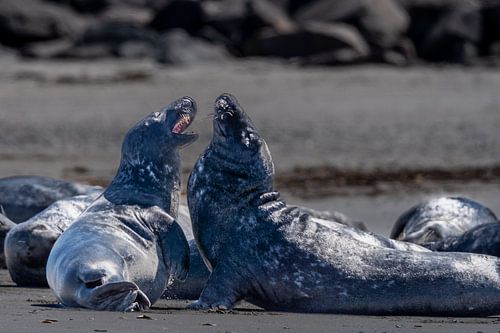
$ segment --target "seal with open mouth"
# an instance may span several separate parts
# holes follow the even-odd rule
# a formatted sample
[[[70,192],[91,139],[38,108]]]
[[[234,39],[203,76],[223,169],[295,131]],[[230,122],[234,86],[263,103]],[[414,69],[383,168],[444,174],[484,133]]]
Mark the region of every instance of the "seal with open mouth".
[[[59,301],[66,306],[115,311],[145,310],[160,297],[168,282],[174,278],[185,279],[189,265],[189,247],[181,228],[175,221],[179,204],[180,170],[179,148],[191,143],[198,137],[194,133],[183,133],[191,123],[196,113],[195,101],[188,97],[184,97],[175,101],[161,111],[153,113],[138,123],[127,133],[122,146],[122,159],[116,175],[109,186],[56,241],[47,261],[47,282]]]
[[[273,190],[273,164],[266,144],[247,115],[232,96],[224,94],[215,101],[214,131],[212,141],[197,162],[190,176],[188,186],[188,201],[195,237],[201,253],[211,271],[211,275],[199,299],[189,307],[196,309],[231,308],[239,301],[245,299],[268,310],[362,314],[379,314],[450,315],[459,316],[500,314],[500,260],[494,257],[461,253],[436,253],[416,245],[413,251],[404,243],[373,235],[351,227],[315,218],[285,204]]]

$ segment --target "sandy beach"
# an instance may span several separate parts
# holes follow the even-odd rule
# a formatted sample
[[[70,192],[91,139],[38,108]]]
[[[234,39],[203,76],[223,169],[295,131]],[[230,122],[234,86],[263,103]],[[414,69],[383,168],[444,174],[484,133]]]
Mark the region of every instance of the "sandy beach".
[[[210,107],[218,93],[229,92],[236,95],[268,142],[275,163],[277,188],[288,202],[304,204],[312,208],[338,210],[358,221],[363,221],[371,231],[386,235],[399,215],[418,201],[438,195],[463,195],[481,202],[500,213],[500,172],[500,134],[500,71],[486,68],[446,67],[394,68],[374,65],[333,69],[297,67],[255,60],[217,65],[202,65],[183,68],[169,68],[145,62],[71,62],[67,63],[27,62],[7,58],[0,60],[0,177],[22,174],[44,175],[105,185],[111,179],[118,164],[121,141],[127,129],[142,117],[183,95],[190,95],[198,101],[199,113],[192,129],[200,134],[199,141],[182,151],[184,176],[209,142],[211,133]],[[0,272],[0,332],[130,332],[141,331],[192,332],[409,332],[500,332],[500,321],[496,318],[389,317],[271,313],[243,303],[232,313],[210,313],[185,310],[186,301],[161,300],[145,313],[112,313],[60,308],[49,289],[19,288],[14,286],[6,270]]]

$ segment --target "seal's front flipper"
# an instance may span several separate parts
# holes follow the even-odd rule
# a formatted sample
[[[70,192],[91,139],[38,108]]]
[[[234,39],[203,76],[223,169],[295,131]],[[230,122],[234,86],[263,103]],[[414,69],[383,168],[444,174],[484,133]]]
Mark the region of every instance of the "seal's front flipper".
[[[0,233],[4,235],[11,229],[16,225],[16,224],[9,219],[9,218],[4,215],[0,213]]]
[[[4,242],[7,234],[16,224],[4,215],[0,214],[0,268],[6,268],[4,249]]]
[[[189,245],[183,232],[181,227],[173,220],[161,228],[158,233],[159,241],[163,256],[164,263],[170,270],[170,274],[176,279],[183,281],[187,276],[190,259],[190,250]]]
[[[241,293],[238,291],[243,289],[239,285],[240,281],[236,278],[241,275],[235,275],[235,270],[223,264],[218,264],[212,272],[198,300],[190,304],[187,308],[195,310],[214,309],[220,309],[225,310],[232,309],[238,301],[242,299]]]

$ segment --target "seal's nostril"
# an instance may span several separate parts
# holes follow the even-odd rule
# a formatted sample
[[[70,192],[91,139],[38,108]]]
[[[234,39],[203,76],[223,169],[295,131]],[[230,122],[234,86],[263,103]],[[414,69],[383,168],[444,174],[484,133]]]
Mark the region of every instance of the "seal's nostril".
[[[219,98],[221,99],[218,99],[216,103],[216,107],[220,109],[225,109],[229,107],[229,105],[227,101],[223,98]]]

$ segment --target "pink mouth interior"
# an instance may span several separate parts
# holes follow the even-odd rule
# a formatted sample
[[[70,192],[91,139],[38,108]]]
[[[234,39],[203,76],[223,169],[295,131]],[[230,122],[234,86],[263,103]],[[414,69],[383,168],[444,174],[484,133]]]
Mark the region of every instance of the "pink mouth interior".
[[[189,126],[191,118],[190,117],[186,115],[182,115],[181,117],[175,125],[173,129],[172,128],[172,132],[176,134],[180,134]]]

